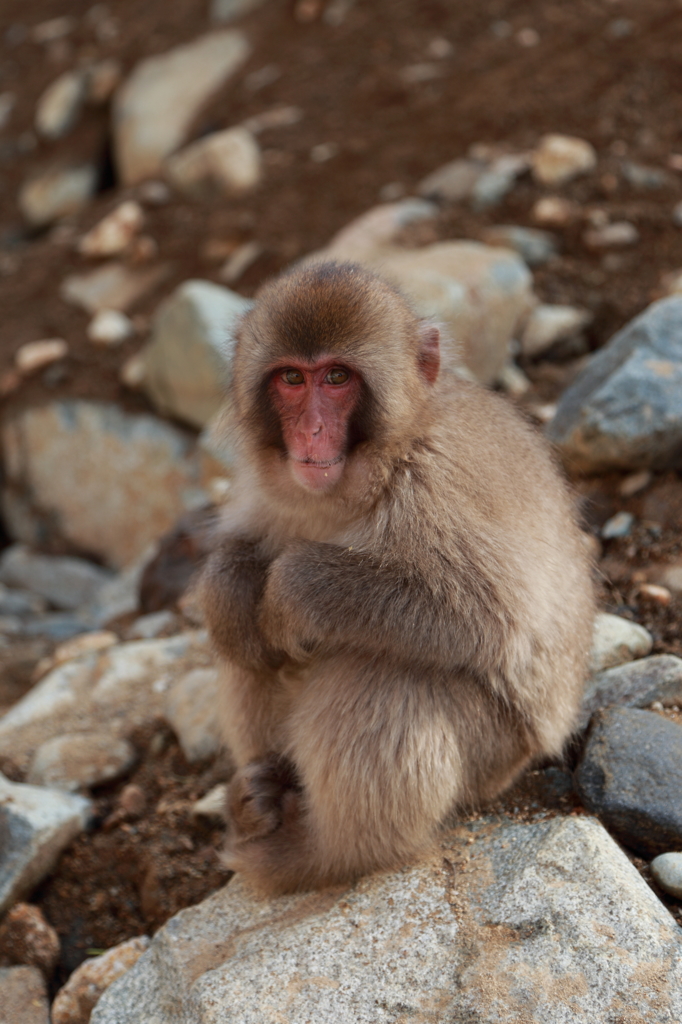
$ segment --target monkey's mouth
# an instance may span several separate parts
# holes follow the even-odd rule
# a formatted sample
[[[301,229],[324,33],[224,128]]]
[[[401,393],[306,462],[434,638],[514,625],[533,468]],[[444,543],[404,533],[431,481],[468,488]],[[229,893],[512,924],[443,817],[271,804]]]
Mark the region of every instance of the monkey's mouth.
[[[292,474],[297,483],[305,489],[311,491],[324,491],[338,483],[342,475],[346,460],[345,455],[341,454],[332,459],[326,460],[315,460],[311,458],[301,459],[292,458],[290,463]]]

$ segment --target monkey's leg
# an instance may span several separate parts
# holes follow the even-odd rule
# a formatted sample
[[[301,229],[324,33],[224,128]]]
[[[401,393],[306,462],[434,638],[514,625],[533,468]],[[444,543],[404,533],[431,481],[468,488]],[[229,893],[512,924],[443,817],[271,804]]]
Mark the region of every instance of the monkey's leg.
[[[281,750],[283,739],[282,723],[286,714],[286,694],[280,682],[279,673],[265,669],[257,671],[226,660],[221,665],[220,703],[219,712],[222,734],[238,768],[265,757],[273,751]]]
[[[301,784],[301,790],[284,789],[278,811],[278,825],[268,834],[231,843],[227,865],[246,874],[257,886],[271,892],[283,892],[350,880],[370,870],[394,867],[406,862],[428,845],[434,830],[453,804],[464,798],[465,785],[456,715],[447,681],[431,682],[381,664],[340,656],[318,667],[301,692],[288,721],[290,741],[287,751]]]

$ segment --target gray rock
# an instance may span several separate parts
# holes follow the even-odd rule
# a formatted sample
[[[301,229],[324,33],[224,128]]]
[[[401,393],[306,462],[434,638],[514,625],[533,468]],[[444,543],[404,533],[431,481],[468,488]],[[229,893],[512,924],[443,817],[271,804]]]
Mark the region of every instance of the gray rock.
[[[268,1019],[287,1024],[386,1024],[410,1020],[491,1023],[510,1022],[611,1024],[619,1016],[636,1015],[649,1024],[669,1024],[682,1018],[682,934],[668,912],[606,832],[591,818],[558,818],[528,825],[480,821],[445,835],[441,848],[414,867],[361,880],[355,887],[263,901],[252,896],[238,878],[204,902],[180,913],[158,931],[146,955],[101,997],[90,1024],[259,1024]]]
[[[660,855],[653,860],[650,866],[652,877],[662,890],[682,901],[682,852],[676,853],[665,853]]]
[[[151,542],[142,554],[101,588],[95,602],[88,610],[92,621],[99,627],[121,616],[137,612],[139,608],[139,589],[143,573],[148,563],[157,553],[157,543]]]
[[[159,412],[176,417],[196,427],[204,427],[222,405],[229,380],[231,357],[235,339],[234,332],[239,319],[254,304],[227,288],[200,280],[189,280],[182,285],[161,306],[155,317],[151,341],[144,350],[145,372],[143,386]]]
[[[0,1021],[4,1024],[50,1024],[49,1002],[46,983],[42,973],[37,967],[27,966],[17,966],[8,968],[0,968]]]
[[[177,735],[184,754],[188,762],[194,763],[215,755],[220,749],[222,742],[216,710],[220,700],[220,670],[213,668],[194,669],[176,683],[168,692],[165,707],[165,717]]]
[[[65,538],[81,549],[89,550],[117,569],[129,565],[141,556],[149,544],[168,531],[185,511],[209,502],[202,485],[202,465],[191,436],[153,416],[128,414],[113,404],[71,400],[25,410],[6,423],[1,434],[6,474],[3,502],[6,522],[11,535],[30,544],[49,538]]]
[[[664,707],[682,704],[682,659],[669,655],[655,655],[603,671],[589,678],[586,684],[583,698],[581,716],[581,728],[586,726],[592,714],[598,709],[613,705],[628,707],[645,708],[658,700]]]
[[[45,600],[30,590],[9,588],[0,582],[0,616],[24,616],[44,612],[46,605]],[[3,561],[0,557],[0,575]]]
[[[642,856],[651,857],[682,846],[682,728],[652,712],[623,708],[599,710],[593,716],[586,746],[576,773],[576,787],[585,806],[599,817],[621,842]]]
[[[138,936],[107,950],[97,957],[92,957],[80,964],[57,994],[52,1007],[51,1024],[85,1024],[89,1021],[92,1009],[108,986],[132,967],[151,943],[147,936]]]
[[[480,239],[487,244],[495,246],[503,246],[516,251],[529,266],[538,266],[545,263],[558,252],[558,239],[554,234],[538,229],[527,228],[516,225],[496,225],[483,229]]]
[[[112,261],[87,272],[66,276],[60,288],[60,295],[63,300],[92,314],[109,310],[124,312],[163,281],[168,272],[168,265],[163,265],[132,269],[117,261]]]
[[[547,433],[576,470],[587,472],[667,467],[678,463],[682,449],[682,296],[673,296],[656,302],[614,336],[590,361],[588,365],[563,395]]]
[[[638,658],[642,658],[649,654],[653,645],[653,638],[645,628],[624,618],[606,613],[598,613],[595,618],[592,646],[590,660],[590,673],[596,673]]]
[[[521,348],[524,356],[534,358],[541,355],[557,344],[575,339],[592,320],[592,315],[586,310],[576,307],[560,305],[539,304],[531,313],[524,327],[521,339]]]
[[[221,131],[212,133],[193,143],[167,159],[164,165],[166,177],[175,188],[192,197],[223,197],[234,198],[244,195],[255,188],[261,179],[262,167],[260,148],[253,134],[242,125]]]
[[[74,167],[52,167],[27,180],[21,187],[18,198],[19,209],[27,222],[34,227],[43,227],[63,217],[76,213],[86,205],[95,193],[97,182],[97,172],[94,166],[88,164]]]
[[[6,549],[0,557],[0,582],[9,586],[20,587],[50,602],[55,608],[73,610],[95,601],[102,586],[111,580],[113,574],[81,558],[35,554],[22,544],[15,544]]]
[[[670,176],[663,170],[659,168],[642,165],[631,161],[623,161],[621,168],[621,172],[623,177],[629,184],[638,189],[644,189],[649,190],[660,189],[670,182]]]
[[[420,182],[417,188],[418,194],[428,199],[438,201],[457,202],[470,198],[475,184],[487,166],[484,162],[469,158],[461,158],[450,162],[430,174]]]
[[[0,773],[0,914],[4,913],[16,900],[29,892],[49,873],[62,851],[85,827],[91,813],[91,804],[85,798],[51,789],[10,782]]]
[[[233,76],[249,56],[250,48],[244,35],[236,30],[221,30],[209,33],[163,54],[142,60],[116,93],[114,100],[114,143],[117,166],[124,185],[130,185],[159,174],[164,159],[184,143],[195,119],[211,96]]]
[[[46,613],[22,620],[18,632],[27,637],[49,637],[54,640],[65,640],[90,631],[96,627],[96,623],[84,612],[79,614],[54,612],[55,613]]]
[[[73,791],[89,788],[120,777],[133,765],[136,759],[135,749],[127,740],[113,736],[108,732],[75,732],[62,734],[44,742],[36,750],[27,775],[27,782],[34,785],[49,786],[60,790]]]
[[[629,536],[635,521],[634,514],[624,511],[620,511],[610,518],[603,526],[600,532],[602,539],[609,540]]]
[[[484,210],[499,204],[512,189],[520,173],[527,168],[527,158],[515,155],[499,157],[477,178],[472,189],[471,204],[475,210]]]
[[[60,75],[45,91],[40,98],[36,109],[35,124],[37,132],[46,139],[53,140],[63,137],[73,127],[80,112],[87,93],[87,73],[82,70],[69,70]]]
[[[640,238],[639,232],[635,225],[626,221],[619,221],[588,230],[583,234],[583,239],[587,247],[594,250],[623,247],[635,244]]]
[[[168,609],[139,616],[132,624],[127,633],[126,639],[130,640],[143,639],[153,639],[163,634],[177,633],[180,628],[180,622],[177,615]]]
[[[226,24],[245,16],[256,10],[262,6],[265,0],[211,0],[210,13],[210,18],[212,22],[220,24]]]
[[[27,769],[37,748],[46,741],[72,732],[100,732],[105,722],[110,737],[129,738],[136,729],[148,725],[163,715],[166,691],[193,668],[206,667],[211,660],[206,633],[190,631],[171,638],[125,643],[97,651],[87,651],[53,669],[0,719],[0,756],[7,756],[23,770]]]

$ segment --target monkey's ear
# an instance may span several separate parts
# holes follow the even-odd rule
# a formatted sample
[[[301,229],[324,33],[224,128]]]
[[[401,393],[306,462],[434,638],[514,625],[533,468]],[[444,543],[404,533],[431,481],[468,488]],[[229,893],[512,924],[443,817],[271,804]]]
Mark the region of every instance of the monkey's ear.
[[[437,379],[440,367],[440,331],[436,325],[429,323],[422,323],[419,328],[420,346],[418,360],[420,372],[428,384],[433,385]]]

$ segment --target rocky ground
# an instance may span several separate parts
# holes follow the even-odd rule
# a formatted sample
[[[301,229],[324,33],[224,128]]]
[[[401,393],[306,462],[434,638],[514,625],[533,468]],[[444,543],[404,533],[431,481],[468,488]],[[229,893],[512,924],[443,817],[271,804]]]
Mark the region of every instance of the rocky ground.
[[[101,1024],[144,1020],[240,1020],[398,1021],[429,1010],[429,1019],[679,1021],[682,905],[682,271],[681,7],[670,0],[577,0],[573,3],[308,0],[118,1],[110,4],[4,0],[0,19],[0,392],[2,396],[2,549],[0,553],[0,928],[0,1004],[13,1024],[32,1022],[86,1022],[100,994],[120,975],[91,1017]],[[594,554],[600,609],[579,737],[563,764],[535,768],[500,801],[455,825],[435,859],[402,874],[363,882],[354,892],[257,905],[220,867],[222,789],[232,770],[213,724],[216,678],[201,619],[185,588],[205,552],[207,521],[229,494],[231,457],[211,433],[229,363],[231,327],[266,278],[300,258],[320,252],[377,267],[403,287],[420,313],[437,318],[460,346],[446,349],[446,367],[501,389],[551,438],[579,495],[586,539]],[[490,991],[490,972],[506,980]]]

